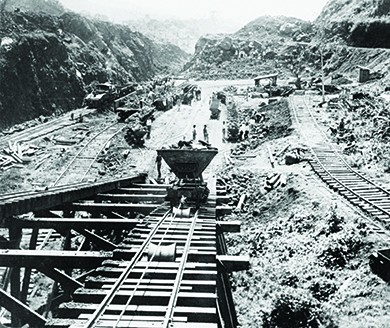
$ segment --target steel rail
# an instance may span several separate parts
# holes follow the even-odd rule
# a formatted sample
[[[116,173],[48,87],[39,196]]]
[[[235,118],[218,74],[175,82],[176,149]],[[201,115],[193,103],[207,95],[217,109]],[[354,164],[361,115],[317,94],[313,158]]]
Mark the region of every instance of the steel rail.
[[[145,250],[163,222],[164,222],[171,212],[169,209],[163,216],[156,224],[150,232],[148,236],[143,243],[126,267],[111,289],[105,297],[99,306],[92,315],[90,319],[81,327],[86,328],[92,328],[96,326],[97,322],[107,307],[112,301],[115,296],[131,272],[133,268],[135,263],[137,263],[142,256]]]
[[[341,186],[345,188],[346,190],[360,199],[369,205],[385,214],[390,216],[390,213],[383,209],[379,206],[362,196],[357,193],[336,177],[328,170],[318,157],[316,152],[312,149],[314,148],[310,146],[309,145],[311,152],[315,158],[317,163],[328,176],[329,176]],[[292,107],[295,118],[300,128],[302,136],[307,140],[309,140],[307,135],[302,128],[302,125],[299,120],[297,112],[295,103],[291,100],[293,98],[290,98],[291,107]],[[316,120],[313,118],[312,116],[312,120]]]
[[[176,213],[175,212],[172,216],[171,214],[171,219],[169,224],[165,230],[165,231],[162,237],[160,237],[160,240],[152,255],[150,259],[147,263],[143,272],[132,292],[132,293],[126,302],[124,308],[119,315],[118,318],[112,328],[116,328],[123,317],[136,293],[137,289],[141,283],[143,279],[146,274],[148,269],[154,258],[157,252],[158,248],[162,243],[170,228],[176,217]]]
[[[93,136],[78,152],[74,155],[72,159],[60,174],[52,185],[52,186],[56,186],[63,176],[67,173],[69,169],[76,160],[81,153],[86,149],[92,141],[93,141],[100,135],[104,132],[117,124],[118,123],[114,123],[114,124],[108,126],[103,129]]]
[[[310,107],[310,106],[307,105],[306,100],[304,97],[303,100],[311,116],[314,123],[320,132],[321,134],[329,144],[329,145],[333,150],[334,152],[349,170],[370,184],[381,190],[383,192],[390,196],[390,191],[385,189],[374,182],[374,181],[370,180],[363,175],[359,172],[355,170],[348,164],[344,158],[332,143],[328,136],[324,133],[319,125],[316,120]]]
[[[162,327],[165,328],[169,328],[173,320],[174,311],[176,305],[181,284],[183,278],[185,265],[187,261],[190,247],[195,228],[198,215],[198,210],[194,216],[193,220],[191,224],[190,229],[183,252],[181,260],[173,287],[173,291],[168,304],[166,313]]]
[[[94,164],[98,157],[104,149],[109,142],[121,132],[126,128],[126,125],[121,128],[113,135],[108,139],[106,141],[103,145],[99,150],[98,152],[94,158],[91,162],[84,174],[82,178],[80,179],[81,183],[83,181],[90,170],[93,164]]]

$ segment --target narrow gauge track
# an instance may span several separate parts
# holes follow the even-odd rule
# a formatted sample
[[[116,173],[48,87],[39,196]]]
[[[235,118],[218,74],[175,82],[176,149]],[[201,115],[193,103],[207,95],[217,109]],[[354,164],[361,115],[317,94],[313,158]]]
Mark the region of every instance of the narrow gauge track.
[[[380,186],[359,172],[355,170],[347,163],[338,149],[333,145],[317,123],[312,111],[312,106],[306,96],[290,96],[290,103],[294,116],[303,136],[311,150],[314,159],[310,160],[309,162],[313,169],[324,182],[332,189],[336,191],[343,196],[351,203],[370,215],[370,230],[384,238],[390,242],[390,234],[388,229],[390,222],[390,192]]]
[[[69,121],[69,115],[65,115],[58,118],[54,119],[42,124],[39,124],[33,127],[28,128],[22,131],[0,137],[0,146],[6,145],[9,142],[21,142],[30,141],[38,138],[53,132],[69,126],[75,124],[75,121]],[[81,114],[84,116],[95,112],[95,109],[80,108],[72,112],[76,118]]]
[[[75,155],[56,180],[50,189],[50,192],[65,190],[71,186],[80,185],[87,175],[96,159],[106,146],[124,127],[118,127],[118,122],[106,127],[94,135]],[[40,229],[37,239],[36,249],[41,250],[45,248],[50,241],[58,240],[62,237],[52,229]],[[10,193],[0,196],[0,202],[14,201],[30,196],[42,194],[40,191],[29,191],[25,192]],[[36,137],[42,136],[42,134],[53,132],[53,131],[69,125],[69,124],[62,119],[64,118],[49,122],[44,130],[37,130],[38,133]],[[0,272],[1,280],[3,283],[2,289],[8,288],[9,275],[10,271],[9,268],[1,268]],[[24,234],[22,244],[28,245],[28,238],[32,234]],[[18,134],[17,139],[12,141],[21,141],[26,138],[25,134]],[[61,184],[64,185],[68,181],[74,182],[65,187],[57,186]],[[32,287],[30,283],[29,292],[31,296]],[[31,274],[35,276],[36,270],[32,270]],[[6,313],[2,310],[0,318]],[[34,136],[34,131],[29,130]],[[71,175],[69,173],[72,168]]]
[[[208,207],[202,207],[195,215],[188,217],[176,217],[167,206],[162,206],[153,212],[141,223],[135,227],[121,245],[121,248],[115,251],[113,260],[107,260],[85,281],[85,287],[77,290],[73,295],[73,301],[61,305],[58,311],[58,317],[47,322],[45,327],[81,327],[85,328],[100,327],[192,327],[217,328],[218,324],[216,285],[218,272],[215,260],[216,252],[216,228],[215,205],[208,204]],[[165,258],[161,257],[161,247],[173,245],[176,250]]]
[[[57,178],[53,184],[53,186],[68,184],[77,181],[82,182],[86,177],[96,160],[100,154],[111,140],[127,126],[125,124],[115,123],[104,128],[92,136],[73,157]]]

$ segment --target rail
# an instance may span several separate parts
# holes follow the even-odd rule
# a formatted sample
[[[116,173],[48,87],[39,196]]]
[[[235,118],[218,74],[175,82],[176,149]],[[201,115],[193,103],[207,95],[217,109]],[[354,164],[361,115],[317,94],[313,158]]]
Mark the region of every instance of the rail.
[[[303,97],[292,96],[290,99],[290,104],[296,121],[299,126],[300,131],[312,153],[314,160],[309,161],[313,169],[319,176],[323,180],[333,189],[334,189],[344,196],[348,201],[373,217],[373,219],[369,218],[372,231],[382,235],[386,235],[386,240],[390,241],[390,235],[388,230],[388,226],[390,217],[390,192],[379,186],[356,170],[352,169],[340,153],[331,142],[326,134],[322,131],[313,114],[311,107],[307,104],[307,100]]]

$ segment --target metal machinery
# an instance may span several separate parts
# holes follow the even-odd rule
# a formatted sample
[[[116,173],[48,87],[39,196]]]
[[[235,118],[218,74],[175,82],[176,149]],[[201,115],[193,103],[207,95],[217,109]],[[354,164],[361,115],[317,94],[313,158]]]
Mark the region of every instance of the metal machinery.
[[[94,91],[86,96],[84,101],[85,105],[86,105],[91,108],[102,108],[107,107],[114,103],[115,98],[116,99],[118,92],[115,86],[109,83],[105,83],[101,84],[97,84]]]
[[[179,181],[172,186],[168,188],[168,193],[167,197],[170,201],[172,206],[178,206],[183,195],[185,197],[187,202],[195,204],[195,208],[197,208],[206,201],[209,194],[209,190],[206,183],[203,180],[202,173],[206,168],[218,152],[217,148],[209,149],[160,149],[156,151],[160,154],[165,161],[179,180]]]

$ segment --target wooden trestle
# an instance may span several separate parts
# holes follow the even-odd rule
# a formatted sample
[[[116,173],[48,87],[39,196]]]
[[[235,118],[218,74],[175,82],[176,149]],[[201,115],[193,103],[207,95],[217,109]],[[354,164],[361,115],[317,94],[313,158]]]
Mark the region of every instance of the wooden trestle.
[[[249,258],[228,256],[223,233],[239,231],[240,222],[218,221],[218,213],[229,213],[229,207],[221,206],[229,197],[211,194],[207,202],[197,212],[193,211],[189,217],[173,214],[169,204],[165,199],[166,185],[145,184],[145,175],[108,185],[83,186],[81,198],[77,193],[77,185],[61,188],[63,203],[56,192],[52,191],[53,200],[47,195],[27,194],[18,196],[18,202],[24,206],[21,210],[7,198],[0,206],[1,226],[10,228],[10,236],[21,236],[23,229],[55,229],[64,237],[64,250],[34,250],[34,245],[28,250],[21,249],[19,244],[8,241],[0,252],[0,265],[19,269],[14,271],[10,295],[5,291],[0,292],[0,305],[11,312],[13,327],[28,323],[33,327],[71,328],[104,327],[236,327],[237,321],[229,281],[229,272],[247,269],[249,265]],[[48,319],[28,308],[25,299],[20,300],[20,268],[34,268],[55,280],[62,288],[52,295],[51,307],[56,308],[54,318]],[[71,236],[81,236],[86,239],[78,250],[71,248]],[[35,217],[22,219],[12,215],[24,213],[22,211],[36,211]],[[86,211],[93,216],[86,218],[74,218],[79,211]],[[80,268],[84,274],[72,275],[74,268]],[[47,206],[41,200],[46,196]],[[165,249],[171,250],[164,256]]]

